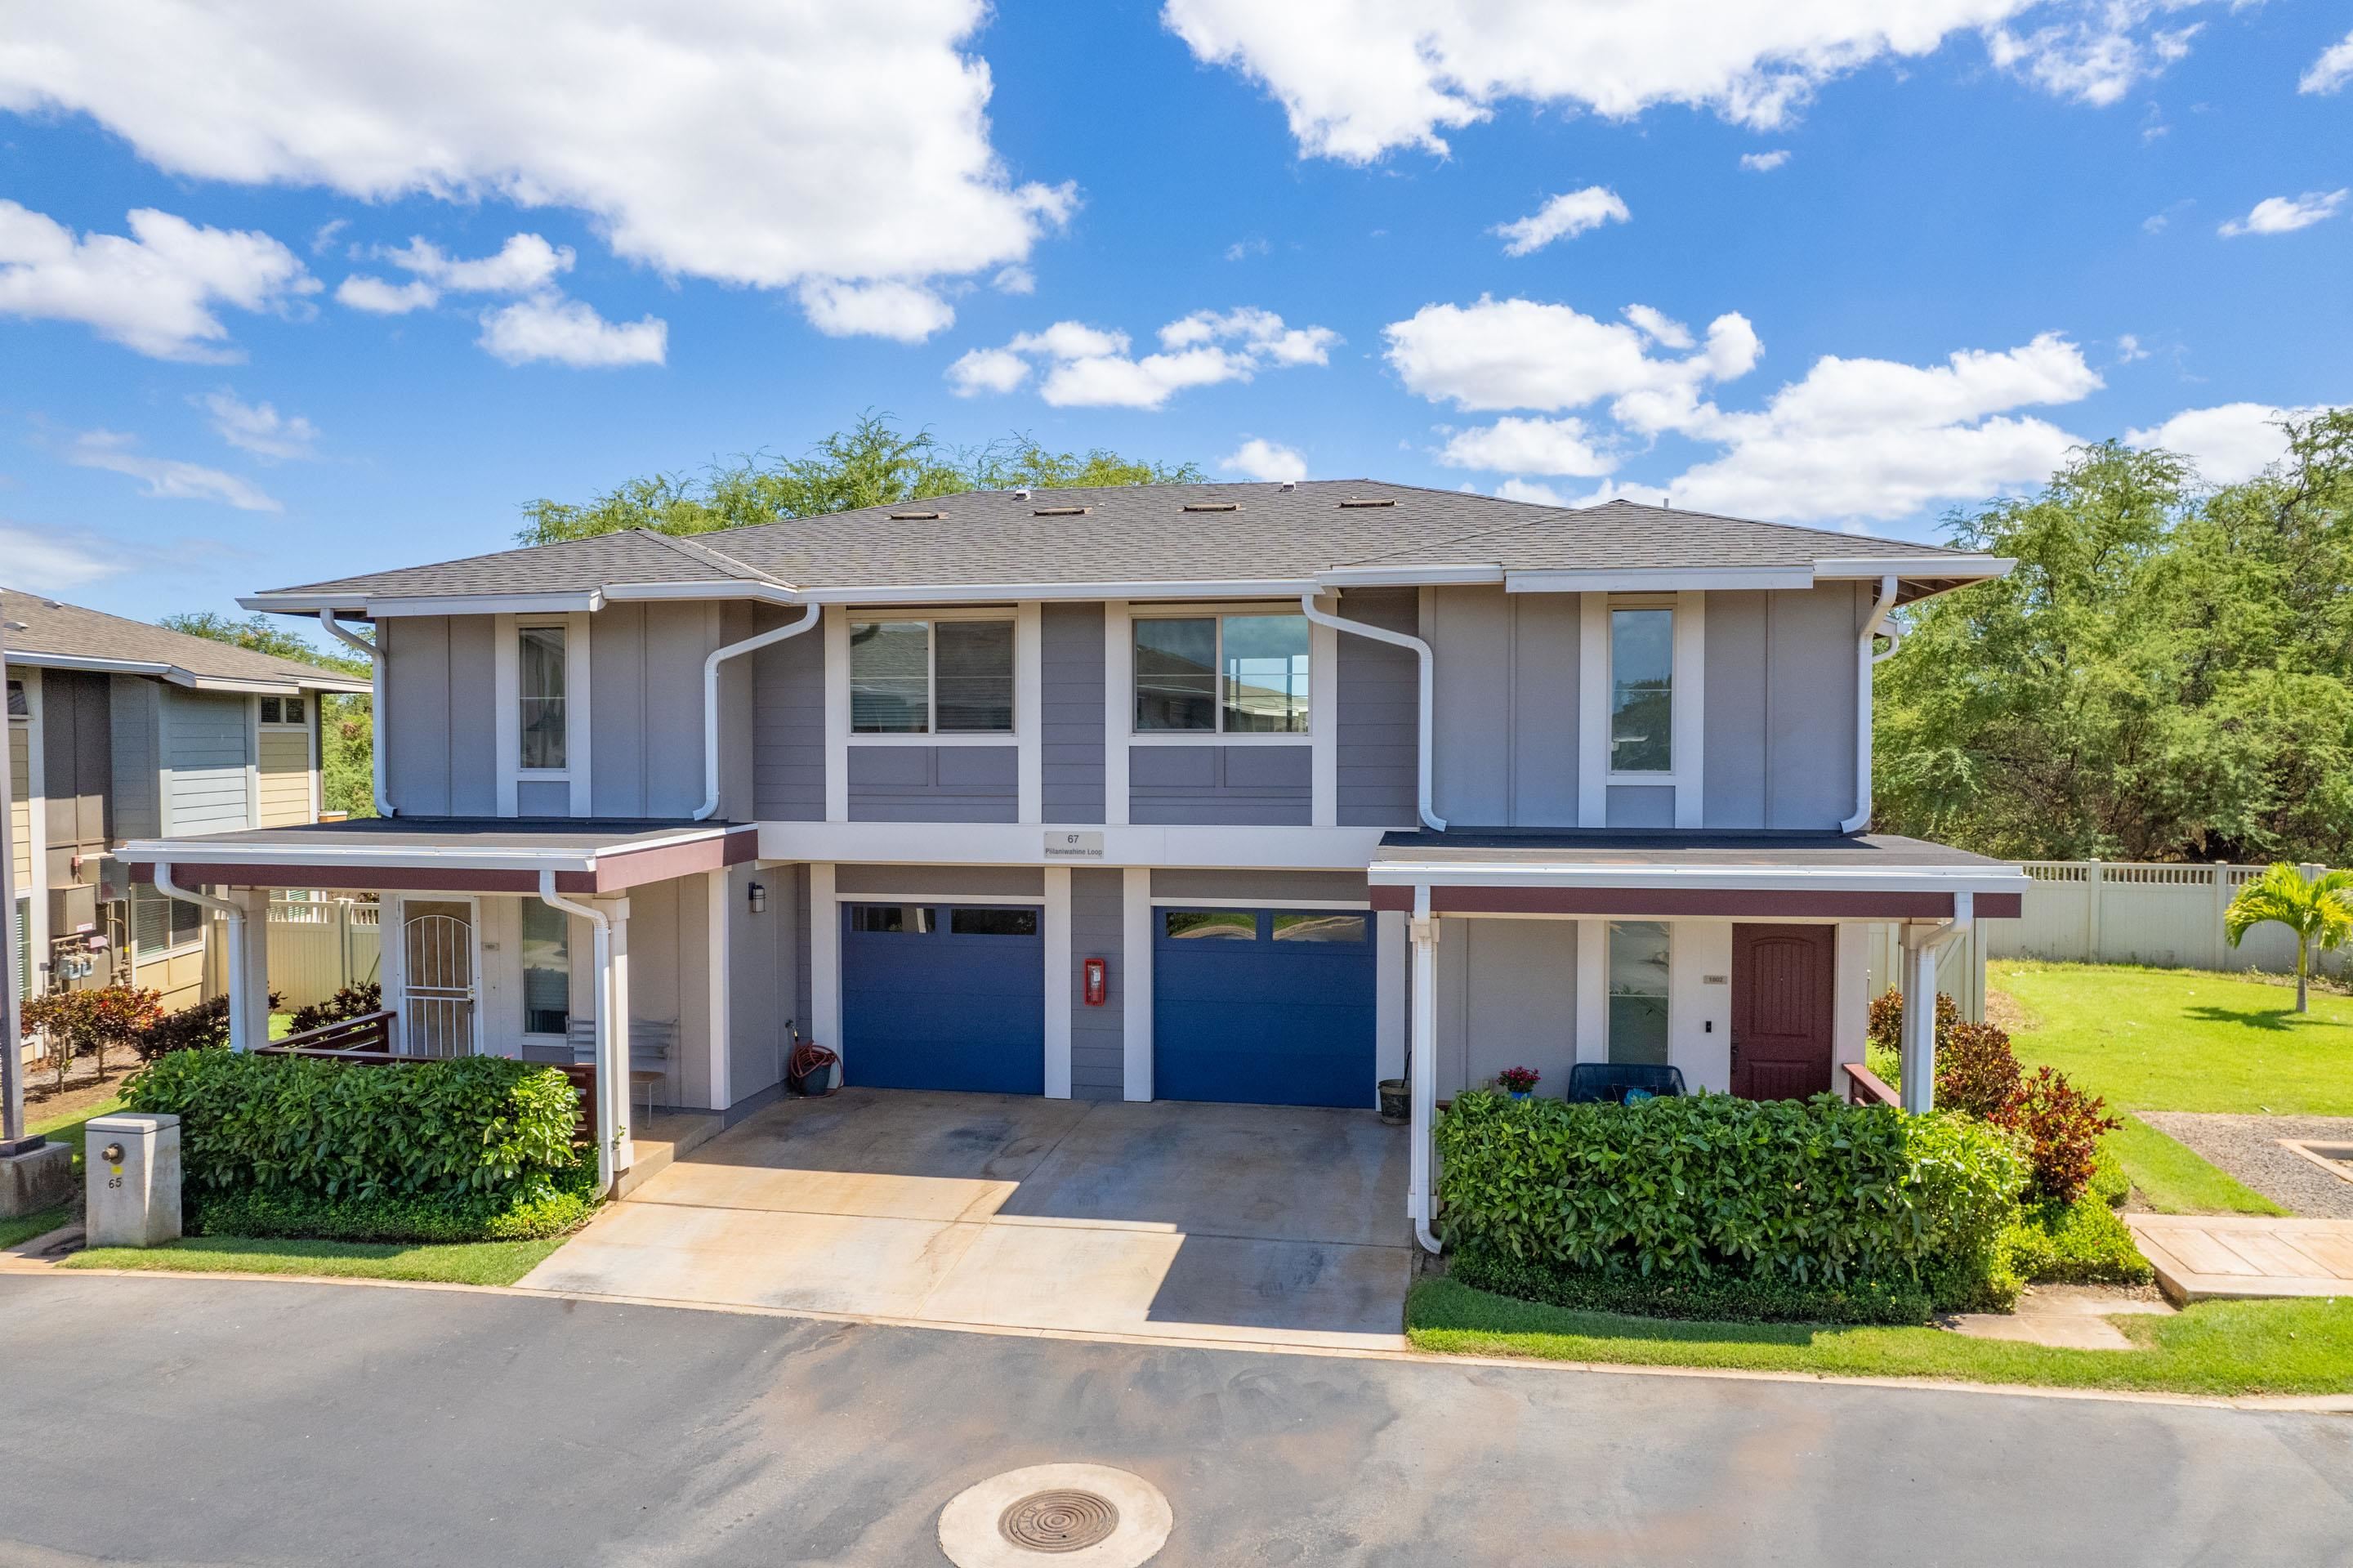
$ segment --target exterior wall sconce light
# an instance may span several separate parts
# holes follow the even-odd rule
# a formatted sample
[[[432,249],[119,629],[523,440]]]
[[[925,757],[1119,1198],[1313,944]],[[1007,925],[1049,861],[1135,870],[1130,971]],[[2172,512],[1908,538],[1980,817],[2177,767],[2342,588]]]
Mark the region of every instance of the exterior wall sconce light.
[[[767,898],[765,885],[755,881],[748,885],[749,906],[752,913],[756,915],[765,912]]]

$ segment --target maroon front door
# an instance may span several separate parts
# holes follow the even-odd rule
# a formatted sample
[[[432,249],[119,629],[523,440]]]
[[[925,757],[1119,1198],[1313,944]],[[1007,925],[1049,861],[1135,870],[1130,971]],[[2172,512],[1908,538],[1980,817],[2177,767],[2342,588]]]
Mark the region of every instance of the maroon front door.
[[[1754,1099],[1797,1098],[1833,1088],[1836,927],[1826,925],[1735,925],[1733,931],[1732,1014],[1732,1093]]]

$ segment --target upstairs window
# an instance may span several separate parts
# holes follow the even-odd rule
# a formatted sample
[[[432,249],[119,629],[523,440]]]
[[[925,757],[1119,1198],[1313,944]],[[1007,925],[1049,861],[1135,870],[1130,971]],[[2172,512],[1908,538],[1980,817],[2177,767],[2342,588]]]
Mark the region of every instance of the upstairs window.
[[[520,768],[524,770],[562,770],[566,765],[566,628],[553,625],[525,627],[519,630]]]
[[[25,683],[12,679],[5,683],[5,705],[7,716],[11,718],[29,718],[29,709]]]
[[[1014,728],[1014,622],[1005,620],[853,621],[850,630],[851,733],[864,735],[1011,734]]]
[[[1139,732],[1187,732],[1236,734],[1307,734],[1309,727],[1309,629],[1305,617],[1293,614],[1237,614],[1213,617],[1137,619],[1134,624],[1135,729]]]
[[[1610,692],[1610,771],[1617,773],[1670,773],[1673,767],[1672,739],[1673,609],[1667,608],[1631,608],[1611,609],[1609,657]]]

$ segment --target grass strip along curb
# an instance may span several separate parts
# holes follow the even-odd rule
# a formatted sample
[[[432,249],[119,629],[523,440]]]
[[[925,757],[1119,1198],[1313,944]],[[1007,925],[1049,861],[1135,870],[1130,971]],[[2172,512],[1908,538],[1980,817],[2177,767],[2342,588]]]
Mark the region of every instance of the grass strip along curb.
[[[311,1276],[493,1286],[512,1285],[562,1245],[562,1239],[418,1245],[222,1236],[190,1239],[153,1248],[105,1248],[86,1250],[58,1263],[61,1268]]]

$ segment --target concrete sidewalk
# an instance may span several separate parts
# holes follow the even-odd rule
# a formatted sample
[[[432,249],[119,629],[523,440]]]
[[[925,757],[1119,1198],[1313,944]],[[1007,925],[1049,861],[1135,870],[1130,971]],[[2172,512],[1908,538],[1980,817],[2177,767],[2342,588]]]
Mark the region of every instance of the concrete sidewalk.
[[[782,1104],[675,1160],[525,1277],[522,1288],[638,1299],[783,1308],[897,1320],[1350,1349],[1401,1349],[1402,1305],[1414,1262],[1402,1221],[1406,1139],[1370,1112],[1160,1102],[1093,1104],[1026,1097],[849,1089],[828,1099]]]
[[[2128,1213],[2125,1217],[2166,1295],[2182,1303],[2207,1299],[2353,1296],[2353,1221],[2245,1215],[2179,1215]]]

